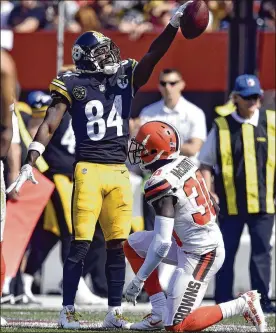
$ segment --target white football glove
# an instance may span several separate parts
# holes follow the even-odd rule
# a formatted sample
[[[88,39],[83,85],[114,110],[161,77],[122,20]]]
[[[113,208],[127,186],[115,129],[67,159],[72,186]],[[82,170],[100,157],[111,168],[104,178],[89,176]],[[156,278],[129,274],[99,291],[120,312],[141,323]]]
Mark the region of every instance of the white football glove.
[[[184,11],[188,4],[194,2],[192,1],[187,1],[187,2],[180,6],[177,10],[172,17],[170,21],[170,23],[173,27],[178,29],[180,25],[180,19],[183,15]]]
[[[14,182],[10,185],[6,191],[7,195],[9,193],[15,188],[15,192],[18,194],[23,184],[28,180],[32,182],[34,184],[38,184],[38,180],[37,182],[33,174],[32,167],[32,166],[28,164],[24,164],[26,165],[23,165],[20,171],[19,175]]]
[[[136,300],[142,289],[144,284],[144,282],[139,279],[138,278],[136,275],[135,277],[128,286],[126,290],[125,297],[126,301],[133,303],[133,305],[136,305]]]

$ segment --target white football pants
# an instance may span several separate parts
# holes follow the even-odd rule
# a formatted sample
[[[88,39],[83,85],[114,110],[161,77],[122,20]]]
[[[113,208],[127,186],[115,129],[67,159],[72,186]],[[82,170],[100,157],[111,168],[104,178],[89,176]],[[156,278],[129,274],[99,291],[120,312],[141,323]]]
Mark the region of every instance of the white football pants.
[[[200,306],[210,281],[222,266],[225,256],[225,252],[223,243],[212,251],[202,255],[197,255],[185,252],[178,247],[174,239],[172,241],[172,245],[167,256],[163,260],[164,263],[170,264],[176,266],[176,269],[169,282],[167,293],[167,300],[166,307],[163,312],[163,321],[165,326],[177,325],[181,322],[193,311]],[[145,258],[150,244],[154,236],[154,231],[143,231],[141,232],[136,232],[129,236],[128,241],[129,244],[141,258]]]

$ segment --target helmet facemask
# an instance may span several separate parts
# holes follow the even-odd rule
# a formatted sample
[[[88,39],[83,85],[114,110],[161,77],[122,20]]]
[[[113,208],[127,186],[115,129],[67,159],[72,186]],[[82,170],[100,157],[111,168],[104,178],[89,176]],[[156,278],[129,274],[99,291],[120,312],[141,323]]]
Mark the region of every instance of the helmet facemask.
[[[154,169],[156,165],[155,162],[160,161],[165,164],[167,160],[168,161],[173,160],[179,157],[180,151],[180,137],[178,131],[171,125],[164,122],[158,121],[152,121],[144,124],[139,130],[135,138],[132,139],[129,147],[128,154],[129,160],[132,165],[139,164],[141,170]]]
[[[143,141],[142,143],[137,142],[135,138],[131,139],[131,143],[128,152],[128,156],[129,160],[132,165],[137,165],[138,163],[141,170],[147,170],[147,166],[152,164],[158,160],[159,160],[164,151],[162,149],[157,155],[157,150],[153,149],[150,151],[147,150],[146,145],[150,135],[148,135]],[[156,155],[149,161],[151,162],[146,162],[145,158],[146,159],[152,155]]]
[[[85,46],[75,45],[72,51],[73,59],[78,60],[83,57],[84,66],[80,66],[76,64],[78,70],[82,72],[97,73],[103,73],[109,75],[115,74],[119,68],[121,60],[118,46],[108,38],[104,38],[97,46],[92,48]]]

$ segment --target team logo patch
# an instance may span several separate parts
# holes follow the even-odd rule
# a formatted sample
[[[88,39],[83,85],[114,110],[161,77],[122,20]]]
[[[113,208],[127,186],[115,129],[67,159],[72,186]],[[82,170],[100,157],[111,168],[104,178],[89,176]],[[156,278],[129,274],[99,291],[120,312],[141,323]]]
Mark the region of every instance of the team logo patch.
[[[102,92],[104,92],[106,89],[104,84],[100,84],[99,86],[99,90]]]
[[[247,80],[247,84],[250,88],[251,87],[255,86],[255,82],[254,79],[250,78],[248,79]]]
[[[74,86],[72,93],[76,100],[81,100],[85,99],[85,98],[87,95],[87,91],[85,87],[81,86],[76,86],[75,88]]]
[[[128,85],[129,81],[128,82],[128,78],[125,74],[125,76],[119,76],[117,80],[117,85],[122,89],[126,89]]]

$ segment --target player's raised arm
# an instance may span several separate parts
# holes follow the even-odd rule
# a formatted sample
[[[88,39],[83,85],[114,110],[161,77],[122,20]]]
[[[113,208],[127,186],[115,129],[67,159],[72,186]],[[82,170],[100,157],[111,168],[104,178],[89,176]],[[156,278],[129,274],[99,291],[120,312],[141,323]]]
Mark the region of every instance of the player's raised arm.
[[[44,120],[40,126],[35,137],[33,141],[30,145],[28,149],[28,154],[24,164],[21,169],[20,173],[15,182],[11,184],[7,190],[7,194],[14,189],[18,193],[25,181],[30,180],[32,183],[37,184],[33,174],[32,169],[38,157],[44,152],[45,148],[51,139],[55,131],[59,125],[61,121],[63,116],[67,109],[67,104],[64,98],[57,96],[59,97],[54,97],[52,102],[48,109]]]
[[[175,14],[171,18],[170,22],[164,30],[153,42],[150,47],[148,51],[145,55],[137,65],[134,72],[133,77],[133,83],[135,91],[136,91],[142,86],[147,83],[155,66],[168,50],[176,35],[180,24],[180,19],[189,1],[179,7]]]

